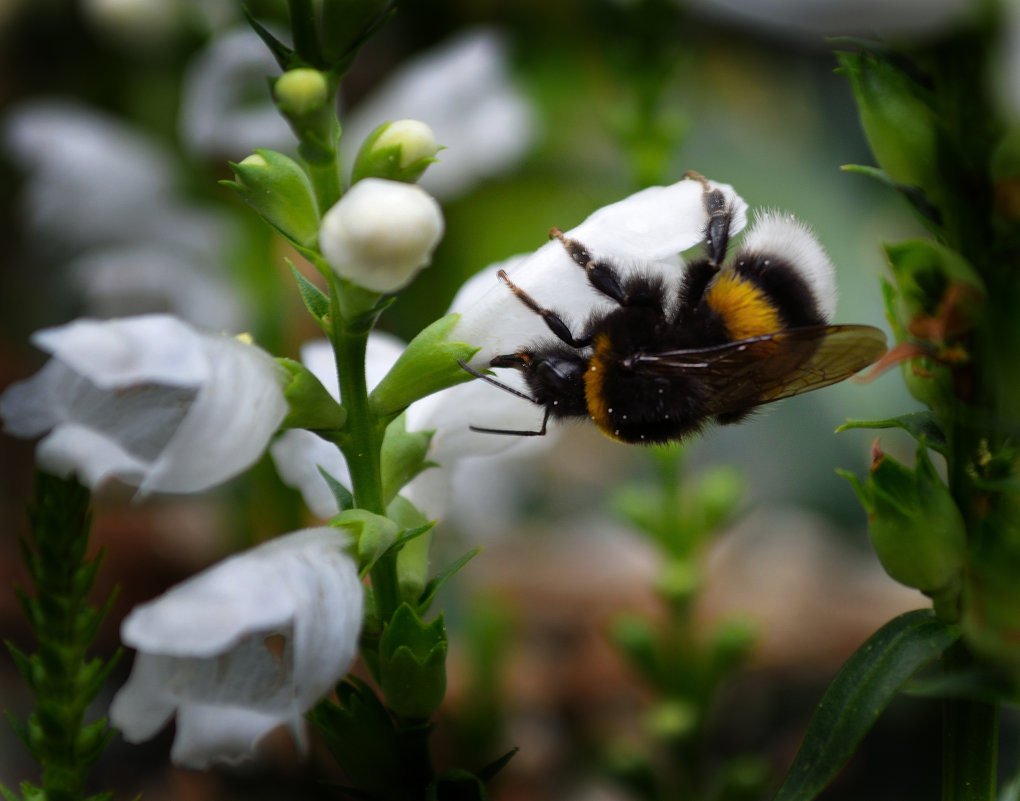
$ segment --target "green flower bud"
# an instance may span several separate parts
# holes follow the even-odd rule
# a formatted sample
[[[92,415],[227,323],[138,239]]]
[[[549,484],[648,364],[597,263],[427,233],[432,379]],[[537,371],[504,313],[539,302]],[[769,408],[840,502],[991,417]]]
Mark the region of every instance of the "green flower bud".
[[[954,250],[930,240],[916,239],[884,246],[898,289],[898,316],[913,336],[939,342],[966,332],[972,329],[982,311],[986,297],[983,281],[966,259]]]
[[[863,129],[878,164],[894,182],[929,190],[935,185],[937,142],[936,120],[931,109],[922,98],[924,90],[902,71],[890,62],[864,53],[842,52],[837,54],[842,72],[848,76],[857,102]]]
[[[448,644],[442,615],[430,623],[423,623],[410,605],[404,604],[395,612],[393,617],[385,626],[379,642],[380,683],[388,706],[398,717],[413,720],[427,720],[443,700],[446,688],[445,662]]]
[[[964,521],[948,489],[937,475],[923,444],[918,447],[915,466],[913,470],[879,451],[876,444],[871,471],[866,484],[849,473],[842,473],[852,484],[869,517],[869,535],[882,566],[893,579],[930,595],[943,594],[957,585],[963,565],[966,545]]]
[[[415,602],[420,599],[427,585],[429,577],[429,555],[433,533],[429,531],[405,543],[400,549],[397,556],[397,580],[400,597],[409,602]],[[418,528],[431,523],[412,503],[398,495],[387,507],[387,514],[405,531]]]
[[[243,199],[257,211],[262,218],[285,237],[297,245],[304,247],[314,247],[319,227],[319,214],[312,185],[306,171],[296,162],[283,154],[270,150],[260,149],[239,163],[231,163],[237,180],[220,182],[234,188]]]
[[[355,507],[341,512],[330,521],[331,526],[347,530],[357,544],[357,552],[359,567],[359,573],[363,576],[367,574],[379,559],[395,542],[399,532],[398,524],[385,517]]]
[[[286,370],[290,378],[284,389],[284,394],[290,410],[287,416],[281,424],[281,428],[302,428],[314,431],[328,431],[342,428],[346,420],[346,412],[319,380],[309,369],[299,362],[286,358],[278,358],[277,362]]]
[[[383,123],[370,134],[361,146],[354,162],[351,179],[352,184],[366,177],[384,178],[411,183],[418,180],[430,164],[436,161],[435,156],[439,149],[432,129],[422,121],[405,119],[394,122]]]
[[[452,313],[432,323],[415,336],[390,370],[370,394],[370,403],[375,413],[383,417],[398,413],[415,401],[440,390],[471,380],[472,376],[459,366],[458,359],[466,361],[479,349],[461,342],[449,342],[448,337],[461,316]]]
[[[306,115],[323,107],[331,96],[330,87],[325,75],[317,70],[308,68],[295,68],[287,71],[274,82],[274,96],[281,111],[289,117],[297,117]]]
[[[685,602],[691,600],[700,587],[700,577],[696,566],[692,561],[684,559],[670,559],[661,569],[655,581],[655,590],[671,602]]]

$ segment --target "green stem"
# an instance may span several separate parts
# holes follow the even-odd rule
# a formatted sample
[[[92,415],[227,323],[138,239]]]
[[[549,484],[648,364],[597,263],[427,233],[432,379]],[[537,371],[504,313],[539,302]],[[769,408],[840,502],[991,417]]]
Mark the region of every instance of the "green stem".
[[[334,354],[342,402],[347,413],[348,429],[341,445],[351,476],[352,488],[356,506],[379,515],[385,514],[381,472],[381,446],[386,424],[374,415],[370,408],[365,373],[365,358],[370,327],[346,320],[341,314],[340,291],[337,279],[330,278],[330,298]],[[399,603],[395,553],[381,557],[371,571],[372,589],[380,622],[384,623],[391,618]]]
[[[943,702],[943,752],[942,801],[994,801],[996,794],[999,710],[997,705],[968,699],[948,699]],[[973,659],[962,642],[958,642],[944,653],[943,662],[947,671],[958,671],[972,664]]]

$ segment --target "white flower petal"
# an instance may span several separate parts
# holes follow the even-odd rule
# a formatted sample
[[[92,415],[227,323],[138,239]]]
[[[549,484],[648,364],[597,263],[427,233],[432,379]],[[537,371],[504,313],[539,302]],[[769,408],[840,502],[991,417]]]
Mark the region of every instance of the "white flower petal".
[[[470,359],[473,367],[484,368],[494,356],[513,352],[522,345],[551,335],[541,318],[521,303],[495,275],[496,269],[505,268],[511,279],[537,301],[555,309],[577,334],[593,310],[612,308],[614,302],[592,289],[582,269],[570,258],[560,241],[551,240],[527,257],[517,257],[482,271],[492,278],[477,276],[469,281],[454,302],[454,310],[463,314],[454,331],[457,337],[482,349]],[[661,276],[670,287],[678,287],[683,274],[679,253],[701,243],[707,221],[701,182],[687,179],[666,187],[651,187],[598,210],[565,235],[584,244],[594,259],[610,259],[624,275],[639,271]],[[732,210],[731,236],[746,226],[746,205],[728,185],[709,183],[724,193]]]
[[[352,163],[354,154],[371,131],[384,121],[411,118],[421,120],[431,127],[442,150],[438,153],[439,163],[429,168],[419,183],[437,197],[448,199],[464,193],[481,180],[504,171],[520,160],[531,146],[536,134],[536,117],[530,105],[508,76],[504,41],[496,31],[485,27],[467,31],[404,65],[343,119],[344,135],[341,143],[345,163]]]
[[[196,154],[212,158],[230,157],[239,160],[258,147],[281,150],[293,149],[293,135],[272,102],[267,89],[266,78],[280,74],[280,68],[260,38],[246,26],[218,35],[208,47],[194,58],[185,75],[179,121],[181,137]],[[261,98],[258,102],[251,102],[252,97]]]
[[[4,147],[16,165],[29,172],[21,200],[29,225],[45,244],[57,244],[77,249],[96,244],[147,238],[162,226],[162,219],[153,212],[168,203],[174,188],[174,165],[164,148],[112,117],[69,100],[56,99],[29,102],[16,107],[7,117],[2,134]]]
[[[363,591],[354,560],[344,551],[345,539],[337,530],[324,527],[294,532],[226,560],[133,611],[122,625],[123,640],[140,651],[130,679],[115,697],[110,718],[133,742],[150,736],[167,721],[169,709],[178,711],[178,730],[173,757],[196,767],[220,760],[234,761],[246,755],[262,735],[280,723],[298,727],[300,717],[346,673],[356,653],[363,608]]]
[[[134,244],[93,250],[67,265],[72,282],[76,285],[90,314],[104,318],[161,312],[169,312],[201,327],[230,331],[242,330],[245,316],[241,300],[234,288],[219,276],[212,263],[197,263],[193,255],[159,244]]]
[[[215,763],[236,764],[250,758],[261,738],[282,724],[287,724],[293,730],[301,730],[303,722],[300,718],[292,721],[282,720],[279,716],[259,713],[244,709],[192,705],[184,708],[178,713],[175,737],[170,756],[175,764],[193,769],[206,769]]]
[[[77,472],[93,486],[110,475],[139,486],[140,491],[190,492],[203,490],[237,475],[257,459],[287,412],[277,364],[267,353],[233,338],[202,333],[170,316],[154,315],[107,321],[80,320],[61,327],[37,332],[32,340],[55,359],[34,377],[11,387],[0,400],[0,413],[9,432],[31,437],[53,428],[40,445],[40,456],[64,473]]]

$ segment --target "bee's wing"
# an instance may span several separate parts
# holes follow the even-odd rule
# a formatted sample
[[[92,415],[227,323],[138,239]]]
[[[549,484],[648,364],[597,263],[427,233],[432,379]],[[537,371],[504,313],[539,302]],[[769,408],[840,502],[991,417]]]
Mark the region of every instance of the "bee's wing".
[[[633,370],[640,373],[665,377],[685,375],[698,378],[706,389],[707,413],[714,414],[738,411],[834,384],[852,375],[877,360],[886,350],[884,333],[877,328],[861,325],[835,325],[798,328],[710,347],[639,354],[632,357]]]

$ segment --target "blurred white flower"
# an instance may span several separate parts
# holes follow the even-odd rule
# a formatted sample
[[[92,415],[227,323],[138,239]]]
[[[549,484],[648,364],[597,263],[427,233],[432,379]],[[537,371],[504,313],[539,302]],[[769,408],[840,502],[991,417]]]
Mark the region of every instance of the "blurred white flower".
[[[857,34],[872,36],[934,35],[956,24],[973,6],[972,0],[752,0],[689,0],[691,9],[758,29],[815,40],[821,46],[826,45],[822,37]]]
[[[196,265],[197,258],[188,259],[183,250],[157,243],[149,245],[132,244],[92,250],[67,264],[72,285],[76,287],[91,314],[106,318],[164,311],[186,319],[202,328],[236,331],[243,327],[244,309],[236,290],[219,276]]]
[[[153,210],[169,204],[175,190],[174,165],[168,153],[153,140],[108,115],[69,100],[52,99],[31,101],[14,108],[4,119],[3,144],[16,166],[28,173],[21,200],[30,234],[44,244],[53,240],[73,251],[98,244],[145,238],[166,224]]]
[[[235,331],[243,329],[246,310],[240,296],[229,288],[222,261],[236,230],[222,212],[184,198],[175,179],[176,164],[171,154],[151,139],[113,117],[71,101],[48,99],[28,102],[14,108],[3,121],[3,147],[26,176],[20,204],[29,232],[29,245],[37,255],[60,258],[73,253],[72,281],[79,286],[93,276],[97,282],[83,287],[87,314],[109,316],[169,310],[198,325]]]
[[[575,326],[582,324],[594,310],[613,307],[613,301],[591,289],[584,271],[570,258],[561,242],[552,239],[533,253],[500,265],[492,265],[467,281],[455,298],[450,310],[463,315],[450,336],[481,348],[471,359],[471,366],[484,370],[494,356],[515,352],[522,345],[550,335],[542,318],[523,305],[495,275],[500,266],[506,270],[512,281],[541,303],[547,303]],[[668,286],[678,286],[684,272],[679,254],[701,243],[708,219],[703,200],[703,186],[698,180],[686,179],[671,185],[650,187],[594,212],[581,224],[566,232],[567,237],[582,242],[593,258],[611,260],[625,275],[635,270],[661,275]],[[746,204],[729,185],[708,182],[712,188],[722,190],[732,211],[731,237],[746,226]]]
[[[259,739],[279,725],[288,725],[300,744],[303,740],[302,716],[345,675],[355,656],[362,619],[363,593],[355,561],[344,551],[345,535],[324,526],[290,533],[226,560],[174,588],[153,601],[135,608],[122,624],[123,642],[138,650],[130,678],[115,697],[110,711],[111,719],[130,743],[152,738],[176,712],[176,734],[171,754],[175,764],[202,769],[216,761],[237,762],[251,755]]]
[[[337,274],[357,285],[376,292],[393,292],[407,285],[417,273],[431,262],[432,253],[442,237],[444,225],[441,209],[435,199],[417,185],[376,178],[367,178],[355,184],[323,215],[319,236],[319,243],[323,256]]]
[[[0,398],[0,414],[7,432],[20,437],[44,436],[37,448],[37,461],[43,469],[65,477],[74,474],[92,489],[111,476],[138,487],[140,494],[156,491],[185,493],[205,490],[239,474],[257,460],[288,410],[281,386],[281,368],[264,350],[230,337],[201,332],[168,315],[152,315],[107,321],[81,320],[35,333],[31,341],[54,357],[34,376],[11,386]]]
[[[179,125],[181,138],[193,153],[212,159],[230,158],[238,161],[256,148],[293,151],[295,141],[290,129],[273,104],[266,81],[267,77],[280,75],[280,69],[264,42],[247,26],[219,34],[190,64],[184,78]]]
[[[463,194],[480,181],[506,171],[523,158],[536,137],[536,116],[529,103],[508,74],[506,48],[502,37],[491,28],[472,29],[404,64],[343,120],[344,134],[341,143],[344,163],[350,164],[364,139],[382,122],[411,117],[430,125],[440,146],[439,163],[428,169],[418,183],[444,201]]]

